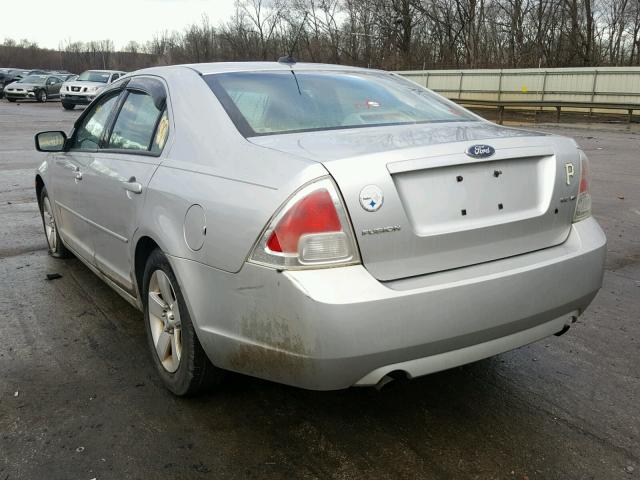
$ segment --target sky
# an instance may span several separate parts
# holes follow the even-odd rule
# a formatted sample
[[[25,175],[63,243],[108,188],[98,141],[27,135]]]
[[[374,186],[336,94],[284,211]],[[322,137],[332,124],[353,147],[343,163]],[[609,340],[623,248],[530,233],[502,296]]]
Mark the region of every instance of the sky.
[[[208,15],[211,25],[217,25],[229,19],[234,9],[234,0],[76,0],[72,2],[44,0],[28,0],[30,15],[14,15],[0,14],[0,42],[6,38],[17,40],[26,39],[37,42],[39,46],[47,48],[58,48],[61,43],[68,41],[85,41],[110,39],[114,41],[116,48],[121,48],[131,40],[142,42],[152,39],[154,33],[166,30],[181,30],[188,25],[200,21],[203,14]]]

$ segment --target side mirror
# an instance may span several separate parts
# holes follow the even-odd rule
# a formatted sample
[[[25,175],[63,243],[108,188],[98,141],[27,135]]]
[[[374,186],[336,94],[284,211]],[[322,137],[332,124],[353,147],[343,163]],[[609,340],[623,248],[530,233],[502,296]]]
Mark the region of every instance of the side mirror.
[[[35,135],[35,142],[36,150],[43,152],[60,152],[64,150],[67,137],[65,133],[61,131],[48,131],[46,132],[41,132]]]

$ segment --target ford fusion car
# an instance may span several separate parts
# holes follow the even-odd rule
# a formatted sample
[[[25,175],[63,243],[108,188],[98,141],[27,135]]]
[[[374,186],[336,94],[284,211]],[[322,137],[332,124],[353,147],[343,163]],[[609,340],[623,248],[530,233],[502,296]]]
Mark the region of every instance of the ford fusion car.
[[[125,74],[125,72],[108,70],[89,70],[82,73],[78,76],[73,75],[66,79],[61,89],[61,102],[64,109],[70,110],[74,109],[76,105],[88,105],[105,87]]]
[[[18,100],[31,99],[41,102],[45,102],[50,99],[54,99],[59,98],[59,93],[63,80],[56,76],[47,74],[30,74],[19,80],[8,85],[4,89],[4,94],[9,102],[14,102]]]
[[[191,394],[219,379],[222,371],[229,370],[309,389],[326,390],[381,385],[393,378],[420,376],[482,359],[567,330],[594,298],[602,282],[606,237],[591,214],[588,159],[572,139],[494,125],[428,90],[391,73],[339,66],[269,63],[216,63],[161,67],[138,71],[108,86],[81,115],[70,132],[42,132],[35,137],[37,150],[50,152],[36,173],[35,184],[50,254],[58,258],[71,252],[143,314],[151,357],[164,384],[177,395]]]

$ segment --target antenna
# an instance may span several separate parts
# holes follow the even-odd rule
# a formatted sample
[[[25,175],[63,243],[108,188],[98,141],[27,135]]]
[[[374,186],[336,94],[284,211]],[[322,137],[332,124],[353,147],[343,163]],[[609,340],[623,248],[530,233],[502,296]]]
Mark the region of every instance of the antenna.
[[[293,40],[293,42],[287,56],[280,57],[278,60],[279,63],[294,64],[298,61],[293,57],[293,53],[297,47],[298,41],[309,13],[310,12],[306,12],[296,34]]]

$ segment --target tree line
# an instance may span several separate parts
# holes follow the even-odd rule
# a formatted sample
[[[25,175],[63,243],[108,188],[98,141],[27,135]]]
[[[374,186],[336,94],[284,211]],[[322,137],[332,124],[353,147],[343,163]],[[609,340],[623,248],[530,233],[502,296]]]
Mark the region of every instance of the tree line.
[[[207,16],[180,31],[160,31],[144,43],[132,41],[118,51],[112,41],[66,42],[57,49],[45,49],[27,40],[17,41],[6,38],[0,46],[0,66],[61,69],[77,72],[90,68],[106,68],[130,70],[156,65],[218,61],[273,60],[290,53],[300,61],[335,63],[393,70],[459,68],[493,68],[640,65],[640,0],[236,0],[234,14],[223,23],[213,26]]]

